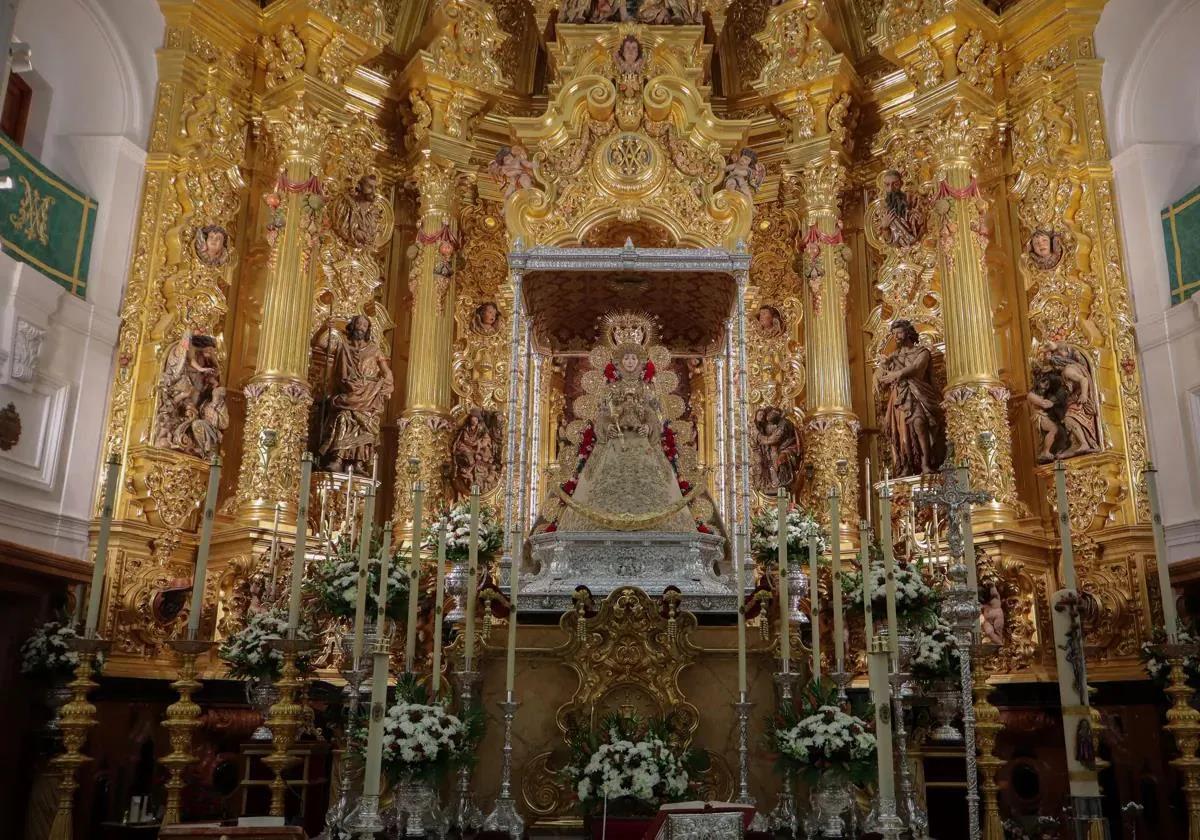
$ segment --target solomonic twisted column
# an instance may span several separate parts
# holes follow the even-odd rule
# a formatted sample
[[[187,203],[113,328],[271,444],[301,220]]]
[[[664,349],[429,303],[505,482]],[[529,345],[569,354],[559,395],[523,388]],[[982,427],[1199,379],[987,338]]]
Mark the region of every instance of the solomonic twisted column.
[[[820,512],[831,487],[839,486],[843,507],[842,522],[851,523],[857,521],[857,440],[860,424],[853,412],[845,311],[849,285],[848,250],[843,241],[840,213],[840,194],[846,183],[846,169],[836,153],[830,153],[809,164],[802,174],[808,210],[806,231],[803,242],[803,275],[806,281],[805,299],[806,336],[808,348],[807,381],[807,443],[809,459],[815,470],[810,492],[812,505]],[[838,461],[845,461],[845,469],[839,472]]]
[[[988,204],[980,192],[977,177],[978,159],[993,133],[992,119],[967,110],[961,102],[927,128],[927,139],[937,167],[934,220],[946,340],[947,383],[944,402],[948,437],[958,458],[966,458],[970,468],[970,486],[985,489],[996,497],[992,513],[1001,518],[1011,518],[1017,506],[1008,406],[1009,392],[1000,378],[985,255],[989,236],[985,216]]]

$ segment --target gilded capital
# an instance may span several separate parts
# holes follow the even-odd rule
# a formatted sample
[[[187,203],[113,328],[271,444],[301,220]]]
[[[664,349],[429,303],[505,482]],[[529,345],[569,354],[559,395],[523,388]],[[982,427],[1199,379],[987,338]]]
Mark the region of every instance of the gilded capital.
[[[419,194],[421,218],[427,223],[439,224],[447,219],[451,213],[455,191],[455,179],[456,171],[454,165],[444,165],[435,161],[426,154],[413,171],[413,181]]]
[[[763,94],[772,95],[807,84],[828,73],[836,51],[815,24],[822,14],[822,4],[813,0],[787,0],[768,12],[766,26],[755,37],[766,54],[766,59],[755,86]]]
[[[926,142],[936,162],[942,178],[946,178],[951,169],[967,169],[974,174],[993,137],[994,119],[968,107],[963,101],[959,100],[939,118],[934,120],[925,130]]]
[[[845,165],[834,156],[828,156],[808,164],[804,169],[801,178],[803,185],[810,221],[815,223],[818,217],[838,217],[842,193],[846,187],[848,174]]]
[[[334,127],[333,122],[324,110],[307,103],[298,98],[294,104],[281,106],[265,113],[263,123],[266,130],[266,137],[274,156],[281,166],[297,163],[302,163],[313,169],[320,167],[329,137]]]

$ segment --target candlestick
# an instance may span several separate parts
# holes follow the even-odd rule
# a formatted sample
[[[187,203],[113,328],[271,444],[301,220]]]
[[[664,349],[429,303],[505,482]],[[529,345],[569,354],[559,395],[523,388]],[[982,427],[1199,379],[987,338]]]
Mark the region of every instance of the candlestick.
[[[782,667],[782,673],[786,674],[790,673],[790,607],[787,546],[788,530],[787,520],[788,508],[788,492],[783,486],[777,490],[777,526],[780,626],[780,647]]]
[[[432,694],[436,699],[440,686],[441,679],[444,594],[444,588],[446,561],[446,548],[448,521],[443,521],[439,529],[437,556],[434,614],[432,683]]]
[[[881,542],[884,562],[886,602],[886,613],[892,672],[899,672],[899,639],[894,552],[892,541],[890,477],[886,470],[883,485],[880,491],[879,507]]]
[[[867,520],[862,519],[859,524],[860,546],[860,567],[862,583],[861,587],[864,606],[864,618],[866,651],[870,652],[874,634],[872,601],[873,579],[869,549],[870,541],[870,533]]]
[[[221,470],[221,458],[215,454],[210,461],[209,476],[193,581],[191,604],[187,624],[188,639],[194,639],[197,633],[202,611],[208,559],[215,517]]]
[[[172,640],[167,643],[179,656],[180,662],[177,680],[171,684],[180,698],[167,709],[162,725],[168,733],[172,751],[159,761],[168,768],[170,776],[165,786],[167,795],[161,825],[172,825],[180,822],[180,806],[184,783],[183,774],[187,767],[196,760],[192,752],[195,731],[201,727],[201,708],[192,698],[192,694],[202,687],[196,676],[196,658],[214,646],[212,641],[182,640]]]
[[[829,492],[830,538],[832,582],[832,595],[836,672],[844,672],[844,624],[841,576],[840,517],[840,495],[836,485]]]
[[[517,635],[519,578],[520,561],[519,556],[513,556],[510,566],[510,608],[508,620],[506,654],[506,693],[509,698],[513,696],[515,680],[515,662]]]
[[[895,819],[895,788],[890,687],[888,677],[890,641],[882,633],[872,643],[868,655],[868,678],[873,703],[875,707],[876,723],[875,732],[877,752],[879,800],[879,815],[881,823],[890,810],[890,816]]]
[[[90,585],[85,634],[86,638],[95,638],[103,589],[107,559],[107,551],[118,485],[121,462],[119,455],[114,454],[108,459],[100,524],[97,539],[93,573]]]
[[[1078,587],[1075,567],[1073,557],[1073,550],[1068,499],[1065,480],[1066,472],[1065,465],[1061,460],[1056,462],[1055,469],[1055,481],[1062,552],[1064,583],[1064,588],[1073,591],[1077,591]]]
[[[735,585],[737,592],[737,634],[738,656],[738,676],[739,692],[744,695],[747,690],[746,618],[745,614],[746,608],[744,574],[745,557],[747,552],[749,522],[744,521],[741,525],[741,531],[738,535],[739,549],[734,555],[735,577]]]
[[[424,486],[418,479],[413,486],[412,552],[409,573],[409,596],[407,616],[405,653],[405,672],[410,673],[415,670],[416,646],[416,628],[418,617],[421,533],[421,526]],[[410,463],[410,472],[415,474],[419,468],[419,464],[414,464],[415,458]]]
[[[311,453],[305,452],[301,460],[299,495],[292,565],[292,576],[288,618],[288,639],[296,639],[299,619],[302,583],[305,569],[306,553],[307,519],[313,460]]]
[[[392,520],[388,520],[385,524],[382,535],[380,562],[380,578],[378,594],[376,621],[376,636],[381,639],[384,637],[386,628],[388,590],[390,567],[390,554],[391,536],[393,524]]]
[[[967,584],[969,589],[978,593],[978,577],[976,551],[974,541],[972,515],[972,507],[969,502],[962,512],[961,528],[964,542],[964,556],[967,572]],[[970,480],[968,466],[959,466],[958,478],[960,487],[965,490],[969,490]]]
[[[357,671],[364,647],[366,612],[369,588],[370,553],[375,503],[375,488],[373,483],[369,483],[365,492],[363,521],[359,536],[358,552],[359,556],[353,635],[352,661]]]
[[[864,517],[869,527],[872,522],[871,505],[871,498],[873,494],[871,476],[871,467],[870,458],[866,458],[864,464],[864,498],[865,508]]]
[[[355,473],[354,465],[352,464],[348,467],[347,478],[344,517],[341,530],[344,536],[349,537],[352,533],[352,525],[354,517],[353,508],[353,481]]]
[[[280,544],[279,535],[279,527],[282,508],[282,503],[277,501],[274,506],[274,514],[272,530],[272,539],[268,569],[268,581],[267,596],[268,602],[273,603],[277,594],[277,583],[276,574],[279,548]]]
[[[77,631],[83,614],[83,607],[84,585],[78,582],[73,588],[74,606],[71,622],[71,629]]]
[[[1164,624],[1168,643],[1175,645],[1178,641],[1178,622],[1175,601],[1171,585],[1164,527],[1162,520],[1157,484],[1157,472],[1152,463],[1147,463],[1144,472],[1147,485],[1149,502],[1152,521],[1158,579]]]
[[[468,571],[465,591],[463,596],[465,600],[464,672],[472,672],[475,646],[475,613],[478,585],[478,544],[479,534],[480,488],[472,484],[470,496],[470,528],[468,552]]]
[[[809,529],[807,547],[810,564],[810,576],[809,580],[810,594],[810,620],[812,655],[812,679],[819,681],[821,676],[820,600],[819,595],[819,559],[817,526],[815,521]]]
[[[374,639],[372,680],[366,761],[363,782],[363,801],[368,803],[366,821],[378,820],[378,803],[381,787],[382,763],[382,742],[386,708],[388,681],[388,662],[389,640],[382,634]],[[368,826],[355,825],[355,829],[360,831]],[[359,820],[364,819],[360,813]],[[387,590],[381,587],[382,593]],[[380,824],[376,831],[382,828]]]

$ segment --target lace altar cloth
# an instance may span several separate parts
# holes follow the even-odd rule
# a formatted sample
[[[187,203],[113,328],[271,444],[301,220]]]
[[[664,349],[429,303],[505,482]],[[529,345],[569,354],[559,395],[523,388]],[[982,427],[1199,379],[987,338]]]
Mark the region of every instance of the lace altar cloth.
[[[521,611],[562,612],[572,607],[572,596],[577,586],[586,585],[596,599],[601,599],[621,586],[636,586],[655,598],[671,585],[681,590],[684,609],[697,613],[736,612],[736,589],[732,570],[724,560],[724,538],[715,534],[654,531],[558,531],[531,535],[532,556],[537,572],[521,582]]]

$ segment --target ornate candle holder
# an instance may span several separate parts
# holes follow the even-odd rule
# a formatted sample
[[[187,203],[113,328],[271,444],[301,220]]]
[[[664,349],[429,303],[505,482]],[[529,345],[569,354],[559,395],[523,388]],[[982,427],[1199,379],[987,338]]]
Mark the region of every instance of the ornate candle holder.
[[[167,794],[162,823],[165,827],[180,822],[181,795],[184,787],[183,771],[196,760],[191,751],[193,746],[195,730],[200,727],[200,707],[191,697],[202,685],[196,678],[196,660],[213,646],[213,641],[192,639],[169,640],[168,645],[179,657],[178,679],[171,686],[179,694],[179,699],[167,708],[162,725],[167,730],[172,750],[160,762],[168,768],[170,776],[165,786]]]
[[[314,644],[310,639],[271,639],[271,646],[282,653],[283,661],[280,676],[276,683],[280,698],[271,708],[267,723],[273,734],[273,751],[262,760],[273,771],[275,777],[271,784],[271,801],[269,814],[274,817],[284,817],[284,798],[286,785],[281,773],[296,760],[288,753],[297,738],[302,722],[303,707],[297,692],[303,684],[297,664],[298,655],[313,648]]]
[[[983,840],[1004,840],[1002,820],[999,812],[997,775],[1004,762],[995,756],[994,751],[998,735],[1003,728],[999,711],[988,699],[992,689],[988,682],[989,674],[984,664],[999,651],[999,645],[988,643],[978,643],[973,646],[972,655],[976,662],[974,673],[974,713],[979,755],[978,764],[981,769],[983,809]]]
[[[795,779],[789,774],[785,773],[782,786],[776,805],[766,818],[768,827],[771,832],[784,832],[793,837],[800,836],[800,825],[794,793]],[[790,672],[773,674],[776,687],[777,705],[781,708],[790,708],[793,697],[793,687],[799,675]]]
[[[739,774],[738,795],[735,801],[740,804],[756,806],[756,801],[749,791],[749,719],[754,703],[749,701],[747,692],[743,691],[739,693],[739,701],[734,704],[737,716],[739,739]],[[767,818],[760,812],[756,812],[749,828],[753,831],[768,831]]]
[[[50,833],[51,840],[70,840],[73,832],[74,795],[78,787],[77,770],[91,759],[82,753],[89,732],[96,724],[96,707],[86,698],[98,684],[92,680],[94,665],[97,657],[107,651],[111,645],[109,641],[97,638],[73,638],[69,643],[79,656],[74,679],[69,685],[73,698],[62,707],[59,723],[64,752],[52,759],[50,766],[59,776],[58,802]]]
[[[1173,736],[1180,756],[1169,762],[1183,774],[1185,782],[1183,788],[1188,808],[1189,840],[1200,837],[1200,759],[1195,755],[1200,744],[1200,713],[1188,701],[1195,693],[1186,683],[1185,661],[1187,657],[1196,655],[1196,646],[1175,644],[1161,646],[1170,666],[1170,681],[1165,691],[1172,701],[1172,706],[1168,711],[1166,728]]]
[[[896,808],[913,840],[928,840],[928,816],[920,804],[915,792],[909,760],[907,733],[905,722],[904,696],[901,688],[910,682],[912,676],[907,673],[897,672],[890,675],[892,690],[891,694],[893,707],[893,733],[895,737],[900,759],[900,799],[896,804]]]
[[[502,757],[500,791],[492,811],[487,817],[483,825],[484,831],[492,831],[507,832],[513,840],[518,840],[524,834],[525,822],[516,809],[511,786],[512,756],[512,724],[518,704],[511,691],[506,693],[506,700],[499,703],[504,717],[504,743]]]
[[[457,801],[451,819],[453,825],[457,826],[463,834],[469,831],[478,829],[483,823],[483,814],[474,801],[471,791],[471,768],[465,763],[458,770]],[[458,683],[460,708],[464,713],[472,706],[474,689],[481,676],[480,671],[457,671],[456,678]]]
[[[353,633],[347,632],[341,636],[342,666],[338,671],[346,681],[343,692],[345,698],[344,727],[337,777],[337,797],[327,809],[324,835],[329,838],[337,837],[353,806],[353,794],[355,770],[350,748],[351,732],[358,715],[358,710],[363,694],[363,687],[371,676],[372,657],[363,655],[357,664],[353,660]],[[376,643],[376,634],[368,631],[364,636],[364,651],[373,649]]]
[[[835,671],[829,674],[837,687],[837,698],[844,711],[849,711],[849,699],[847,691],[853,680],[853,674],[845,671]]]

